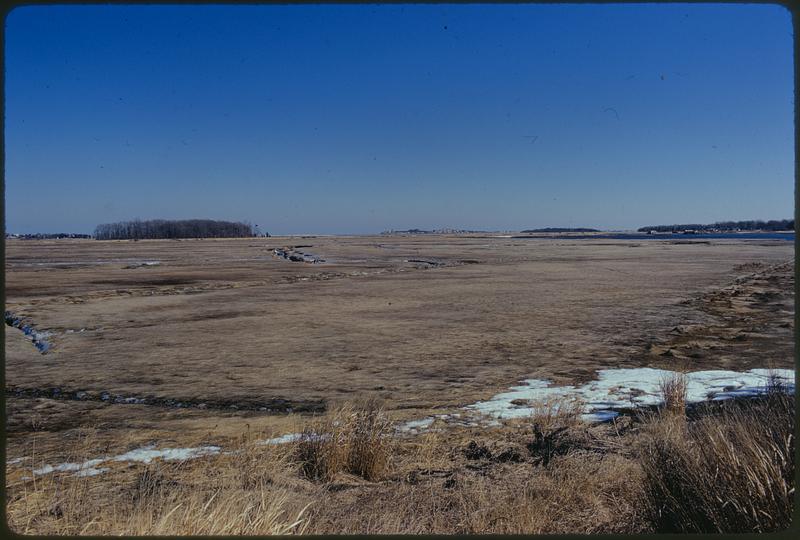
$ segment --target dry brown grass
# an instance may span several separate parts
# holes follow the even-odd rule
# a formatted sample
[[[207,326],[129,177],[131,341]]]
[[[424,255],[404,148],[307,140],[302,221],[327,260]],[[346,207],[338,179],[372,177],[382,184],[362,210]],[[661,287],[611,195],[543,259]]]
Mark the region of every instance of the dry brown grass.
[[[391,430],[378,403],[349,403],[312,422],[299,442],[285,445],[259,445],[252,434],[242,438],[233,451],[181,463],[157,462],[127,470],[121,467],[94,478],[77,478],[67,474],[47,475],[12,489],[7,508],[11,529],[25,534],[154,534],[173,535],[273,534],[502,533],[510,534],[625,533],[685,531],[770,531],[785,527],[792,512],[793,474],[793,398],[776,389],[765,398],[707,408],[691,419],[662,409],[640,424],[634,420],[593,426],[581,423],[579,403],[541,404],[532,417],[493,428],[451,428],[406,438],[387,437]]]
[[[163,496],[148,499],[146,505],[136,508],[135,512],[126,520],[124,534],[147,535],[279,535],[302,533],[307,525],[302,518],[303,509],[293,519],[284,509],[293,495],[285,490],[277,491],[266,486],[257,486],[248,490],[240,490],[220,488],[212,493],[185,492],[175,491]],[[94,532],[85,527],[83,532]]]
[[[358,476],[370,481],[379,480],[387,473],[391,449],[392,425],[377,400],[368,400],[360,403],[345,404],[320,420],[312,423],[304,429],[297,445],[296,458],[304,475],[311,480],[331,480],[337,473],[346,473]]]
[[[469,532],[481,532],[490,531],[509,534],[614,533],[641,532],[643,524],[635,503],[639,486],[640,469],[630,461],[615,455],[605,456],[576,452],[554,458],[547,466],[536,470],[523,482],[498,485],[486,482],[473,506],[472,523]]]
[[[765,532],[785,529],[791,523],[794,493],[794,399],[792,395],[775,391],[760,399],[726,403],[717,411],[712,411],[687,426],[668,417],[660,418],[650,426],[650,438],[641,455],[640,461],[645,477],[646,507],[655,530],[662,532]]]
[[[15,532],[23,534],[86,535],[261,535],[302,533],[308,525],[303,516],[305,508],[292,490],[278,481],[291,467],[285,449],[244,444],[232,454],[215,456],[183,463],[153,462],[132,477],[120,468],[99,477],[76,477],[70,474],[52,474],[40,477],[9,494],[7,505],[8,524]]]
[[[683,416],[686,412],[687,377],[683,371],[674,372],[670,375],[663,378],[659,383],[659,388],[663,403],[663,410],[668,414]]]
[[[604,460],[575,455],[556,459],[546,468],[509,467],[482,475],[460,471],[446,477],[430,476],[415,483],[399,483],[388,487],[378,486],[341,500],[336,506],[313,506],[312,532],[321,534],[344,533],[377,534],[511,534],[629,532],[642,530],[629,491],[636,488],[637,468],[631,462],[614,457]]]
[[[483,430],[449,430],[427,433],[396,447],[394,470],[389,481],[342,493],[335,504],[314,505],[310,510],[311,532],[321,534],[346,533],[375,534],[512,534],[634,532],[645,530],[646,526],[639,508],[641,469],[635,461],[620,456],[586,450],[588,426],[580,421],[580,404],[566,401],[535,404],[533,415],[498,428]],[[537,438],[537,432],[548,442],[543,446]]]
[[[574,427],[581,422],[580,417],[583,411],[584,405],[581,400],[573,398],[561,397],[549,400],[535,400],[529,403],[532,410],[530,418],[526,419],[532,426],[537,426],[544,432],[549,432],[562,427]]]
[[[532,440],[526,445],[529,451],[537,461],[546,466],[554,456],[564,454],[570,451],[577,443],[577,438],[583,438],[579,427],[582,423],[581,416],[583,409],[583,404],[580,400],[574,399],[561,398],[555,400],[536,402],[532,404],[533,411],[529,420],[532,431]]]

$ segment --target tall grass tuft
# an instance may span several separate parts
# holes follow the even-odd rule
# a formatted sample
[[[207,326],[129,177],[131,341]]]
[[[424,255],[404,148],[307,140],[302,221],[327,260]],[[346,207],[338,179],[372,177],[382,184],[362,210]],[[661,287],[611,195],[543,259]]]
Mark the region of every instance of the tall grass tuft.
[[[537,463],[547,466],[553,457],[569,452],[576,442],[575,437],[581,430],[574,429],[581,424],[581,415],[584,407],[582,401],[574,399],[562,398],[548,401],[536,401],[531,404],[532,412],[530,418],[532,433],[532,438],[527,445],[527,449]]]
[[[772,392],[753,400],[732,400],[724,404],[718,412],[708,414],[682,429],[675,429],[674,420],[667,415],[658,416],[650,426],[650,438],[639,459],[643,470],[646,508],[654,530],[661,532],[770,532],[785,529],[792,521],[794,491],[794,397],[784,392]]]
[[[530,421],[533,425],[538,425],[540,430],[547,432],[563,427],[574,427],[581,422],[581,415],[584,409],[584,403],[579,399],[563,397],[546,400],[535,400],[530,403],[531,412]]]
[[[375,401],[346,404],[333,411],[330,415],[304,429],[297,444],[296,457],[304,477],[314,480],[331,481],[339,472],[358,476],[369,481],[381,480],[387,472],[389,464],[392,426],[379,403]]]
[[[685,415],[687,399],[687,390],[688,382],[686,374],[682,372],[674,372],[670,375],[666,376],[659,381],[659,389],[663,403],[663,409],[666,413],[681,416]]]

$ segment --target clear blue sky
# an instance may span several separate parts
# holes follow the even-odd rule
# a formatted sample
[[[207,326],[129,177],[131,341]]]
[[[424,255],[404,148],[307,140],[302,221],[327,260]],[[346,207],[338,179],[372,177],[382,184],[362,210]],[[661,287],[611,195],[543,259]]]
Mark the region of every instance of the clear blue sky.
[[[790,12],[776,5],[686,5],[132,6],[46,6],[17,8],[6,19],[6,231],[11,232],[91,232],[98,223],[139,218],[207,218],[251,221],[270,233],[369,233],[390,229],[445,227],[496,230],[557,226],[627,229],[651,224],[793,217],[794,195],[792,26]]]

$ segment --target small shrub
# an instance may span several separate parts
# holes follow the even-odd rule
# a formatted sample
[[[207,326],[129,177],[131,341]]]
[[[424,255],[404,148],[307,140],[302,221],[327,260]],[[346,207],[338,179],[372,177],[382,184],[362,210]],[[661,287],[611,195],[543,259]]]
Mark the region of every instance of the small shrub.
[[[305,428],[297,445],[296,459],[300,464],[302,474],[308,479],[329,481],[338,473],[344,472],[372,481],[381,479],[387,471],[391,452],[390,445],[391,424],[379,404],[373,400],[360,403],[344,405],[324,419]]]
[[[530,420],[534,425],[538,425],[540,429],[546,432],[559,427],[573,427],[581,422],[580,416],[583,412],[583,402],[578,399],[573,399],[562,397],[546,401],[540,400],[531,402],[530,406],[532,410]]]
[[[531,405],[533,410],[530,420],[532,424],[533,439],[527,444],[528,452],[540,463],[546,467],[554,456],[565,454],[576,446],[575,428],[581,424],[580,416],[583,411],[583,405],[582,401],[562,398],[546,402],[536,402]]]

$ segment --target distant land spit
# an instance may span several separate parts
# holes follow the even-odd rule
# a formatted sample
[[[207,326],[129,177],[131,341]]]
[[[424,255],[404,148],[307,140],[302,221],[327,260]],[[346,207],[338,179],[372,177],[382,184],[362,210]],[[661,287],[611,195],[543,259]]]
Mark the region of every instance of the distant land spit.
[[[764,221],[758,220],[718,222],[711,224],[694,224],[666,225],[648,226],[639,228],[638,232],[674,232],[695,231],[712,232],[759,231],[785,231],[794,230],[794,219],[786,219],[784,220],[776,220]]]
[[[522,233],[556,233],[579,232],[603,232],[599,230],[591,228],[567,228],[550,227],[546,228],[531,229],[519,231]]]

